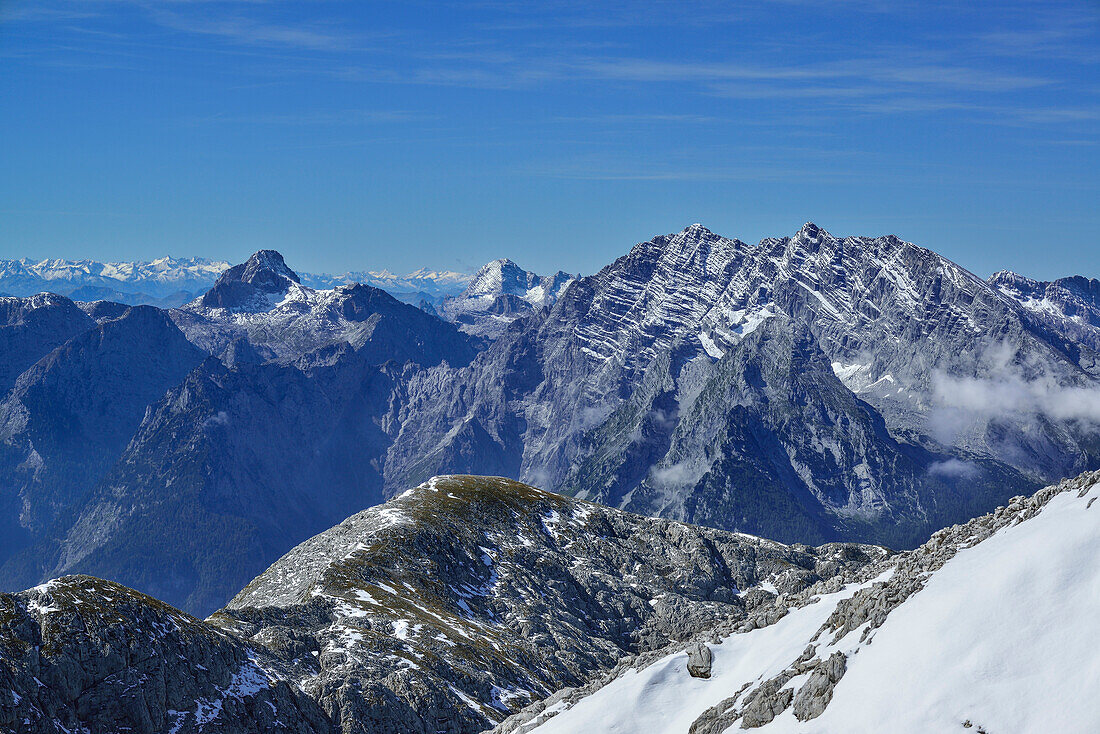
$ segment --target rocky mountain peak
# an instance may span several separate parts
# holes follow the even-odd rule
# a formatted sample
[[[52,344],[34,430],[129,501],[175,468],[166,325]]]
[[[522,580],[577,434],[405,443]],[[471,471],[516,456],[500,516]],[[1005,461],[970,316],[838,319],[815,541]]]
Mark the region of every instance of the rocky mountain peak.
[[[249,283],[270,292],[279,292],[285,290],[287,280],[300,284],[300,277],[287,266],[283,257],[279,252],[272,250],[260,250],[253,254],[245,263],[231,268],[223,274],[221,279],[230,280],[237,280]]]
[[[493,261],[480,268],[467,288],[459,296],[446,299],[441,306],[440,313],[444,318],[459,324],[459,328],[473,335],[493,337],[498,336],[516,319],[553,304],[574,278],[571,274],[560,271],[551,276],[542,276],[524,269],[507,258]]]
[[[301,283],[299,276],[287,266],[281,254],[273,250],[259,250],[243,263],[234,266],[223,272],[214,285],[201,299],[201,306],[213,308],[237,308],[246,307],[264,296],[285,293],[293,286]]]
[[[829,233],[822,229],[817,225],[810,221],[806,221],[802,226],[796,236],[797,239],[817,240],[823,236],[829,236]]]

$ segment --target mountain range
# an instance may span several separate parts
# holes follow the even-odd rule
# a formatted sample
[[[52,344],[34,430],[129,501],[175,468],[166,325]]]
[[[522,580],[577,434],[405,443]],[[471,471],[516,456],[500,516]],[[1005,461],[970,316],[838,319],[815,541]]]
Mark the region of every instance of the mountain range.
[[[976,516],[1052,481],[1100,466],[1100,363],[1091,340],[1097,282],[1075,277],[1046,285],[1002,272],[987,282],[931,251],[892,237],[836,237],[809,223],[793,236],[747,244],[696,226],[640,244],[593,276],[537,276],[504,259],[485,266],[465,289],[428,311],[362,282],[317,288],[269,250],[227,269],[201,294],[173,310],[45,295],[0,299],[3,396],[0,415],[0,588],[21,589],[63,574],[88,573],[131,586],[192,613],[209,614],[297,543],[439,474],[492,474],[635,513],[795,543],[865,542],[912,549],[938,529]]]
[[[154,305],[168,308],[181,306],[206,292],[231,263],[203,258],[181,258],[164,257],[149,261],[121,262],[101,262],[92,260],[30,259],[0,260],[0,295],[27,296],[46,291],[67,296],[75,301],[94,301],[107,300],[132,305]],[[468,274],[422,268],[403,276],[384,270],[348,272],[341,274],[302,274],[303,284],[319,289],[330,289],[340,285],[363,283],[385,290],[400,300],[416,304],[423,300],[429,303],[439,303],[443,298],[461,293],[472,280]]]

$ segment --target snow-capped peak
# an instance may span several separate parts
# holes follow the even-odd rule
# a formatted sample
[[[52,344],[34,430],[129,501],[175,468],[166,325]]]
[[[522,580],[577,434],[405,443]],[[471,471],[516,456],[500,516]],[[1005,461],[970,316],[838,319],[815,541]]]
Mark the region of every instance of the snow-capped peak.
[[[562,271],[546,277],[525,270],[510,259],[504,258],[489,262],[477,271],[468,287],[459,296],[447,299],[440,310],[445,318],[459,323],[464,331],[481,336],[495,336],[502,332],[512,321],[533,311],[551,306],[575,278]]]

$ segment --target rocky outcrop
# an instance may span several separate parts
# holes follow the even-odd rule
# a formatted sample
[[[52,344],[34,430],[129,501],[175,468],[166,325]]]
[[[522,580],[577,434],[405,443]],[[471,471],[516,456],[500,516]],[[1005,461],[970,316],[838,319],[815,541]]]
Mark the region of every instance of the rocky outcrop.
[[[831,700],[833,689],[845,672],[847,658],[844,653],[838,651],[833,653],[825,660],[817,664],[806,683],[800,688],[793,700],[793,713],[801,721],[807,721],[820,715]]]
[[[693,677],[706,679],[710,677],[713,657],[709,647],[704,642],[697,642],[687,648],[687,669],[689,674]]]
[[[260,647],[251,646],[173,608],[120,585],[85,576],[69,576],[18,594],[0,594],[0,730],[30,734],[74,731],[196,734],[203,731],[326,733],[336,731],[318,705],[287,679],[279,663]]]
[[[762,585],[789,594],[882,557],[883,549],[847,545],[789,546],[750,537],[634,515],[552,494],[502,478],[439,477],[301,544],[251,583],[209,621],[271,650],[293,668],[304,689],[317,699],[334,721],[388,731],[481,731],[560,688],[582,686],[633,657],[712,627],[717,619],[758,620],[777,607],[776,594],[761,590]],[[706,646],[697,654],[700,673],[705,669]]]

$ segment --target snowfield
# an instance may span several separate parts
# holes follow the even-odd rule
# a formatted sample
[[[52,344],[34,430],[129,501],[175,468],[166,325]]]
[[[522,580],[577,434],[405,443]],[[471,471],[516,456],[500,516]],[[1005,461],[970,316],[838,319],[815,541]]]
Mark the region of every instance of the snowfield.
[[[851,596],[865,585],[851,585],[839,593],[822,596],[820,601],[792,612],[774,624],[746,634],[731,635],[711,648],[714,656],[712,678],[705,680],[687,675],[685,656],[681,653],[668,656],[640,671],[630,670],[625,675],[534,730],[540,734],[575,734],[582,732],[626,733],[687,732],[693,721],[706,710],[736,692],[746,682],[766,679],[781,671],[803,651],[807,642],[835,609],[840,600]]]
[[[1100,686],[1100,623],[1100,507],[1089,507],[1100,492],[1098,484],[1082,495],[1073,490],[1056,495],[1034,518],[1004,528],[972,547],[964,548],[930,576],[926,585],[891,612],[882,626],[861,643],[862,626],[836,642],[822,634],[817,652],[822,659],[837,650],[847,653],[847,671],[835,686],[831,701],[819,717],[800,723],[790,707],[759,730],[767,732],[925,733],[958,731],[1083,733],[1100,731],[1100,705],[1095,694]],[[728,637],[715,646],[712,679],[704,680],[689,677],[683,653],[669,656],[641,671],[632,670],[534,729],[541,734],[595,731],[621,733],[686,732],[699,714],[751,683],[755,685],[778,673],[800,654],[841,599],[857,591],[854,586],[793,612],[772,626]],[[806,675],[791,679],[785,687],[798,690]]]

